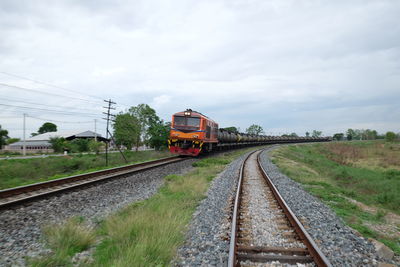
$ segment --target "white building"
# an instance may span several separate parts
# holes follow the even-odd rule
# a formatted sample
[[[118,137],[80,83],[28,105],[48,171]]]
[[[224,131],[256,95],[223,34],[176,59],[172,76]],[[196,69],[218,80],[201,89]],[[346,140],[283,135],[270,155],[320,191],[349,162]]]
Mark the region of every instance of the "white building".
[[[25,144],[27,153],[48,153],[53,152],[50,142],[49,142],[51,138],[63,138],[67,140],[71,140],[79,138],[90,139],[97,138],[98,141],[106,141],[107,139],[103,137],[99,134],[92,131],[70,131],[66,132],[59,131],[57,132],[49,132],[42,134],[37,135],[26,139]],[[14,152],[22,152],[24,143],[23,140],[15,143],[5,146],[4,150]]]

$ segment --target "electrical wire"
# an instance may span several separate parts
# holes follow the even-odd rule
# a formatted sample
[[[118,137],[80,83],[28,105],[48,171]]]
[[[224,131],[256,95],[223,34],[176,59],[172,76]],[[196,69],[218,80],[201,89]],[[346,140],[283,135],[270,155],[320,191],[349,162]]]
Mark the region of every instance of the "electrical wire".
[[[0,71],[0,73],[10,76],[26,80],[39,84],[45,85],[47,86],[56,88],[67,91],[80,94],[81,95],[86,96],[97,99],[102,100],[104,99],[99,98],[99,97],[81,93],[81,92],[66,88],[55,85],[49,83],[36,80],[22,76],[14,74],[8,73],[9,72]]]
[[[71,121],[62,121],[58,120],[46,119],[41,118],[29,115],[25,116],[27,117],[43,121],[54,122],[61,123],[65,123],[82,124],[93,123],[93,121],[79,121],[75,122]]]
[[[88,94],[84,94],[78,91],[55,85],[49,83],[36,80],[19,75],[10,73],[8,72],[0,71],[2,74],[21,79],[26,80],[39,84],[45,85],[47,86],[56,88],[67,91],[80,94],[81,95],[89,97],[96,99],[99,99],[100,101],[104,100],[102,98],[95,96],[90,95]],[[130,105],[124,104],[119,104],[121,105],[130,108]]]
[[[32,110],[47,111],[54,113],[57,113],[67,115],[80,115],[91,116],[91,117],[95,116],[97,117],[101,115],[102,114],[86,113],[77,112],[69,111],[64,111],[48,109],[38,108],[32,107],[28,107],[13,105],[11,105],[0,103],[1,106],[5,106],[10,107],[24,109]]]
[[[78,110],[88,111],[95,112],[97,111],[95,110],[79,108],[68,106],[54,106],[45,104],[35,103],[33,102],[20,100],[6,97],[1,96],[0,100],[10,101],[19,102],[27,104],[39,105],[41,106],[57,108],[68,108]]]
[[[84,101],[91,103],[97,104],[97,105],[101,102],[96,102],[81,98],[69,96],[57,94],[53,93],[45,92],[39,90],[13,85],[8,84],[4,83],[0,83],[1,86],[3,86],[16,89],[19,90],[29,91],[37,93],[46,95],[50,95],[64,98],[68,98],[77,100]]]

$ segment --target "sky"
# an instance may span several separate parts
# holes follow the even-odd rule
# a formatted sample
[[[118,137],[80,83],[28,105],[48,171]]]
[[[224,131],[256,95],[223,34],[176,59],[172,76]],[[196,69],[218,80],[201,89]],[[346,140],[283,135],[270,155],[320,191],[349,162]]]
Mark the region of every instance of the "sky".
[[[105,134],[104,99],[110,99],[116,102],[114,114],[141,103],[149,104],[163,120],[170,121],[172,114],[190,108],[206,115],[218,122],[220,127],[237,126],[243,131],[252,124],[261,125],[268,136],[295,132],[303,136],[306,131],[319,130],[325,135],[343,132],[350,128],[400,132],[400,0],[363,1],[281,0],[172,1],[73,0],[63,1],[1,0],[0,5],[0,125],[9,131],[9,137],[23,137],[23,114],[26,113],[26,135],[36,131],[46,121],[54,122],[60,130],[94,130],[95,120],[98,133]]]

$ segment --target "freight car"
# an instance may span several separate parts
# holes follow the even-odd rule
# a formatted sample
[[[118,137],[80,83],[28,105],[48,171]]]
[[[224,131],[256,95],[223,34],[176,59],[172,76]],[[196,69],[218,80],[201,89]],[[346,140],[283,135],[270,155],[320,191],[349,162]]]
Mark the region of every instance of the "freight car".
[[[253,135],[239,133],[235,133],[218,128],[218,124],[216,122],[199,112],[188,109],[185,111],[176,113],[172,116],[172,120],[170,134],[168,142],[168,147],[172,153],[182,155],[196,156],[203,152],[226,149],[245,146],[251,146],[267,144],[288,143],[315,142],[330,141],[329,137],[316,138],[314,137],[285,137],[275,136]]]

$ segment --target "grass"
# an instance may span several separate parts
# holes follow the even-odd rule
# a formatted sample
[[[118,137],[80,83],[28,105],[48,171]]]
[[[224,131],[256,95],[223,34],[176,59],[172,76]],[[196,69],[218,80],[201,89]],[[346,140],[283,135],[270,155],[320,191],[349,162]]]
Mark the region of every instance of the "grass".
[[[0,160],[0,190],[2,189],[55,179],[67,176],[80,174],[86,172],[95,171],[111,167],[114,167],[126,164],[122,157],[119,153],[109,153],[109,166],[105,167],[105,155],[101,154],[97,155],[93,154],[88,154],[84,155],[80,154],[71,156],[55,157],[24,159],[18,159]],[[148,160],[162,158],[170,155],[169,151],[140,151],[136,152],[132,151],[123,152],[129,163],[143,162]]]
[[[303,184],[305,189],[322,200],[328,205],[350,226],[357,230],[365,236],[377,239],[389,246],[398,254],[400,254],[400,240],[398,236],[400,225],[394,225],[397,230],[397,236],[392,232],[378,231],[378,226],[385,225],[385,215],[389,212],[400,215],[400,172],[398,163],[400,159],[400,153],[396,150],[397,144],[389,144],[377,141],[359,142],[339,142],[324,144],[302,145],[295,145],[283,147],[272,152],[272,159],[286,175]]]
[[[52,225],[48,226],[43,229],[46,246],[52,250],[52,253],[46,256],[34,259],[28,259],[28,265],[38,267],[51,266],[72,266],[71,260],[74,255],[85,250],[94,245],[96,236],[93,230],[86,226],[81,218],[72,218],[60,225]]]
[[[96,230],[96,239],[102,240],[97,246],[93,256],[94,260],[89,266],[168,266],[175,255],[177,248],[184,243],[184,235],[193,213],[201,200],[205,198],[205,194],[210,183],[228,164],[240,155],[253,149],[243,149],[199,160],[192,165],[196,168],[184,175],[170,175],[165,178],[165,184],[160,188],[158,193],[146,200],[132,204],[105,219]],[[69,266],[71,257],[65,255],[63,264],[57,265],[35,265],[38,266]],[[53,254],[67,255],[65,248],[58,248],[62,251]],[[42,261],[47,260],[42,257]]]

